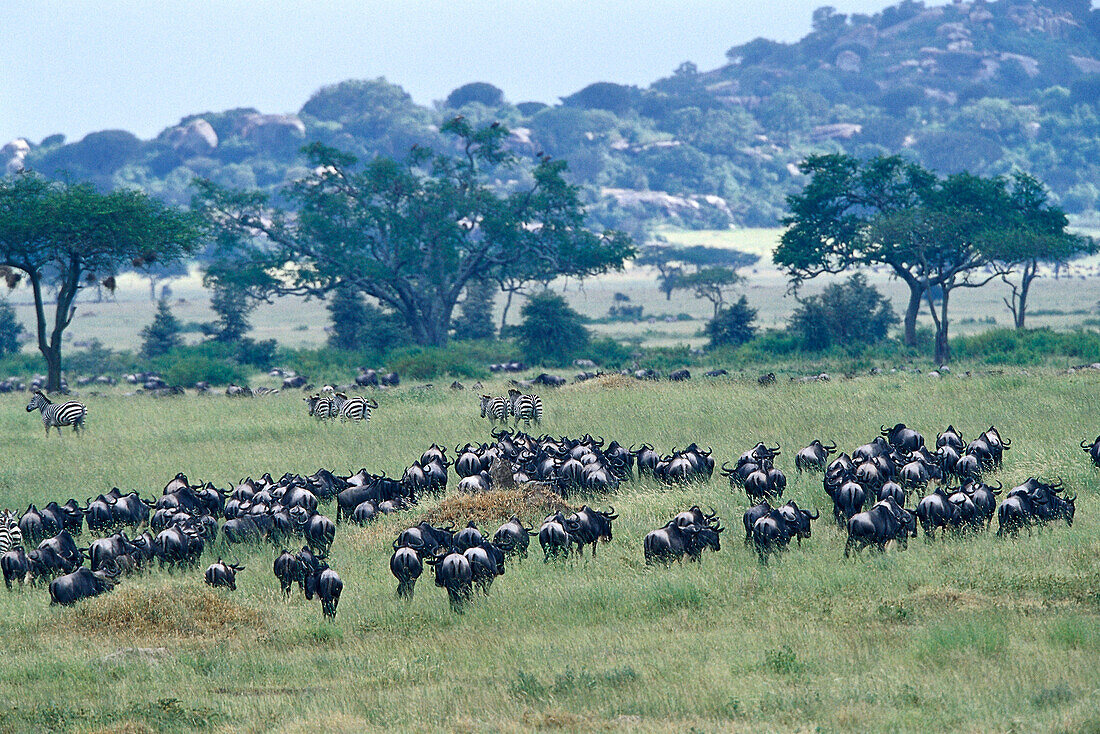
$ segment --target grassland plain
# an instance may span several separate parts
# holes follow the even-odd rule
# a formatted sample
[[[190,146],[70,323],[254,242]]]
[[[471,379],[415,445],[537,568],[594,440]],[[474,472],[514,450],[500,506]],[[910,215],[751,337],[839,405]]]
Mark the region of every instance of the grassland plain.
[[[403,514],[362,530],[341,524],[330,560],[346,583],[336,622],[322,622],[319,606],[296,595],[284,604],[271,571],[272,549],[219,551],[246,564],[236,593],[206,590],[199,572],[152,572],[122,581],[114,593],[67,609],[49,608],[44,588],[0,594],[0,731],[527,731],[537,729],[577,731],[1100,731],[1100,478],[1077,443],[1100,432],[1100,375],[1031,374],[942,379],[897,375],[761,388],[751,382],[639,383],[617,380],[571,386],[546,395],[548,433],[650,441],[663,452],[696,440],[727,460],[761,439],[783,443],[780,466],[791,474],[788,495],[806,506],[829,509],[818,475],[794,475],[792,450],[818,436],[848,449],[873,437],[881,424],[903,421],[932,436],[951,422],[969,437],[992,423],[1014,441],[998,478],[1010,486],[1030,475],[1061,476],[1079,496],[1076,522],[1006,542],[987,534],[935,542],[913,541],[907,551],[842,559],[842,534],[822,516],[810,539],[765,568],[741,545],[740,516],[748,503],[719,478],[704,486],[667,489],[645,480],[628,483],[615,495],[587,501],[619,511],[612,541],[593,559],[544,564],[537,555],[518,563],[463,615],[453,614],[427,574],[410,604],[399,603],[387,565],[392,535],[419,514]],[[404,389],[379,394],[380,407],[370,425],[316,424],[294,393],[240,403],[219,397],[91,397],[87,436],[46,439],[21,396],[0,397],[0,432],[6,445],[0,472],[0,507],[93,495],[115,486],[154,495],[177,471],[224,485],[249,474],[359,469],[398,473],[434,440],[448,446],[489,437],[472,394]],[[721,552],[671,569],[644,567],[640,538],[692,502],[715,506],[728,525]],[[111,655],[133,647],[167,649],[162,656]]]

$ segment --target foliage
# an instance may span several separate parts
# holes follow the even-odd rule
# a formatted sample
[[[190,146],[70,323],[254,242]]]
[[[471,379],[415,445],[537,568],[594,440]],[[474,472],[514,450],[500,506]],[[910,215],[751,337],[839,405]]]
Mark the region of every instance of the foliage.
[[[706,325],[704,330],[709,340],[709,344],[711,348],[723,346],[734,346],[742,344],[752,339],[756,331],[753,323],[757,311],[748,306],[746,297],[742,295],[738,300],[718,310],[713,317]]]
[[[706,270],[711,275],[699,277],[696,282],[699,286],[705,286],[708,279],[728,282],[713,285],[730,285],[737,280],[736,270],[754,265],[759,260],[759,256],[730,248],[715,248],[697,245],[693,246],[677,246],[654,244],[643,248],[635,260],[637,264],[656,268],[659,274],[658,285],[668,299],[676,288],[695,288],[695,284],[683,277]],[[723,271],[733,272],[732,279]],[[697,293],[697,297],[707,297]]]
[[[179,321],[172,313],[166,300],[162,299],[158,301],[157,310],[152,322],[141,330],[142,343],[140,353],[146,357],[154,357],[162,355],[179,346],[182,342],[181,334],[182,330]]]
[[[494,85],[484,82],[472,82],[461,86],[455,89],[449,94],[444,103],[446,107],[456,109],[471,103],[476,103],[487,107],[494,108],[502,106],[504,98],[503,91]]]
[[[708,300],[712,303],[715,318],[726,302],[726,296],[735,288],[740,285],[742,279],[733,269],[725,267],[707,267],[688,273],[674,273],[667,278],[665,284],[669,292],[680,290],[689,290],[696,298]]]
[[[217,317],[208,330],[215,340],[224,343],[237,343],[252,329],[249,317],[256,304],[249,296],[247,290],[229,278],[220,278],[212,283],[211,306]]]
[[[193,348],[181,348],[170,353],[157,363],[157,370],[168,384],[190,387],[201,381],[214,385],[226,385],[230,383],[246,383],[248,374],[239,366],[226,358],[213,356]]]
[[[1011,181],[1001,177],[985,178],[967,173],[940,176],[898,156],[878,157],[865,162],[844,154],[811,155],[800,168],[811,177],[802,192],[788,196],[789,215],[783,220],[787,227],[775,252],[774,261],[786,270],[794,287],[823,273],[837,273],[864,266],[885,265],[911,289],[905,317],[905,341],[913,345],[916,315],[924,298],[936,327],[936,361],[949,361],[948,306],[952,289],[979,287],[1010,271],[1014,262],[1036,257],[1049,250],[1080,250],[1079,239],[1065,231],[1067,220],[1061,210],[1047,203],[1046,194],[1033,178],[1018,173]],[[933,289],[940,294],[938,301],[932,298]]]
[[[584,228],[584,212],[577,189],[564,181],[565,163],[544,158],[522,174],[531,178],[526,188],[501,195],[489,185],[484,168],[513,168],[518,161],[502,146],[509,132],[498,123],[475,129],[459,116],[442,127],[461,152],[457,155],[418,148],[402,161],[380,156],[359,167],[355,157],[317,143],[307,148],[312,171],[282,192],[298,208],[294,216],[270,205],[269,197],[259,192],[229,191],[209,181],[200,182],[195,206],[220,234],[219,260],[210,270],[220,279],[246,282],[266,294],[324,295],[338,284],[358,290],[402,315],[417,344],[445,344],[456,302],[469,281],[490,277],[502,281],[546,281],[562,275],[580,278],[618,268],[634,252],[628,237],[612,230],[599,235]]]
[[[496,283],[489,281],[478,281],[474,280],[467,285],[465,299],[461,302],[460,315],[453,321],[454,337],[459,340],[482,339],[492,339],[496,332],[493,320],[493,308],[498,289]]]
[[[869,285],[862,273],[856,273],[840,284],[829,284],[822,294],[803,299],[789,321],[789,329],[799,335],[805,348],[812,350],[826,349],[835,344],[851,347],[875,343],[887,338],[889,329],[898,319],[887,298],[873,286]]]
[[[74,301],[80,289],[113,276],[121,268],[138,260],[144,264],[174,262],[196,250],[202,234],[190,214],[181,212],[137,191],[121,190],[103,194],[90,185],[52,183],[32,174],[20,174],[0,180],[0,267],[10,286],[25,276],[31,287],[35,305],[38,348],[47,362],[48,390],[60,389],[62,338],[75,313]],[[45,288],[57,289],[52,314],[48,314],[44,293]]]
[[[6,299],[0,302],[0,358],[20,352],[20,342],[24,329],[22,324],[18,319],[14,309]]]
[[[363,335],[370,324],[367,316],[366,303],[361,293],[351,288],[337,286],[333,290],[326,307],[330,314],[331,330],[328,340],[328,345],[336,349],[349,350],[357,350],[362,348]]]
[[[563,297],[547,290],[531,296],[522,308],[523,320],[517,330],[517,343],[528,361],[542,364],[563,365],[581,354],[588,344],[590,336],[581,316],[568,305]]]

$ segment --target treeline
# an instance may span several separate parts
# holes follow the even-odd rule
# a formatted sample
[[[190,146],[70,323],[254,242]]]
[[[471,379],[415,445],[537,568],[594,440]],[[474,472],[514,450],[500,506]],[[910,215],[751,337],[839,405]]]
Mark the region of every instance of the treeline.
[[[380,154],[401,159],[415,146],[438,149],[447,143],[441,124],[460,113],[474,126],[498,120],[510,129],[509,150],[533,158],[541,154],[570,161],[569,181],[583,186],[581,196],[598,226],[640,234],[655,220],[692,227],[773,226],[784,213],[784,198],[805,183],[796,165],[812,153],[844,152],[862,158],[898,153],[944,175],[964,170],[988,177],[1023,169],[1046,183],[1067,213],[1094,216],[1100,201],[1100,13],[1086,0],[1005,0],[935,5],[906,0],[873,15],[845,15],[825,6],[813,12],[813,31],[791,45],[760,38],[729,50],[727,65],[708,71],[685,62],[669,76],[642,88],[605,81],[587,86],[554,105],[508,100],[504,91],[484,81],[467,84],[432,106],[418,106],[402,88],[383,79],[346,81],[317,91],[295,114],[267,114],[248,108],[192,114],[148,142],[122,130],[96,132],[72,143],[55,134],[39,142],[18,141],[3,150],[9,171],[22,165],[50,176],[89,181],[104,189],[133,185],[170,203],[186,205],[193,195],[192,180],[202,177],[231,188],[256,189],[273,194],[305,172],[301,146],[316,141],[366,160]]]

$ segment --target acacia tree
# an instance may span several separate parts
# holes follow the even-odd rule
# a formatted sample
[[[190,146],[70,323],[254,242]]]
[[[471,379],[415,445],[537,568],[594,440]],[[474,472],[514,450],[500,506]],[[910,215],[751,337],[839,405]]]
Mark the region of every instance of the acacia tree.
[[[49,181],[27,172],[0,181],[0,267],[5,269],[10,287],[24,277],[29,283],[34,298],[37,343],[47,365],[47,390],[60,390],[62,336],[75,314],[75,301],[82,287],[98,283],[134,261],[171,263],[196,250],[203,234],[190,215],[163,204],[139,192],[125,189],[103,194],[87,184],[69,185]],[[52,314],[48,313],[44,291],[48,288],[57,290]]]
[[[283,197],[294,205],[294,212],[282,211],[262,193],[229,191],[203,180],[194,205],[219,233],[219,262],[210,269],[218,279],[244,279],[267,295],[286,294],[321,297],[342,282],[401,314],[416,342],[428,346],[447,342],[452,313],[464,288],[474,279],[570,275],[582,277],[618,268],[634,251],[628,236],[611,230],[598,235],[586,229],[577,190],[563,179],[565,163],[544,157],[530,170],[508,172],[511,179],[529,178],[530,184],[505,192],[490,184],[486,172],[518,168],[518,161],[502,146],[509,132],[498,122],[475,130],[461,116],[441,126],[455,140],[455,153],[439,153],[415,146],[404,162],[381,156],[361,165],[354,157],[316,143],[305,148],[313,172],[283,190]]]
[[[1042,253],[1048,246],[1038,244],[1041,238],[1071,238],[1056,211],[1036,199],[1033,179],[1016,177],[1011,184],[1003,178],[985,178],[964,173],[943,178],[898,157],[881,157],[863,163],[848,155],[813,156],[802,164],[802,170],[812,177],[802,193],[787,197],[791,214],[782,221],[789,226],[775,252],[775,261],[787,270],[795,290],[803,281],[824,273],[837,273],[860,266],[886,265],[909,286],[910,296],[904,319],[905,342],[915,345],[915,323],[924,299],[936,329],[935,359],[941,363],[950,360],[948,308],[952,289],[975,288],[1011,273],[1016,265]],[[932,297],[933,291],[943,295],[937,305]]]
[[[863,266],[885,265],[909,287],[910,294],[903,321],[905,344],[916,345],[916,321],[925,287],[915,264],[906,259],[905,250],[889,242],[877,242],[867,236],[868,226],[877,218],[909,210],[919,203],[920,192],[933,185],[935,176],[919,166],[896,156],[881,157],[862,163],[854,157],[844,154],[812,155],[800,164],[800,171],[812,177],[802,192],[786,197],[790,214],[781,221],[788,227],[774,253],[774,262],[787,271],[794,291],[805,281],[823,274],[835,274]]]
[[[1016,227],[1005,233],[1002,244],[1005,260],[1004,266],[1020,274],[1017,279],[1011,278],[1009,273],[1002,274],[1001,279],[1010,287],[1010,296],[1002,299],[1012,315],[1016,330],[1025,328],[1027,303],[1031,285],[1040,275],[1040,264],[1062,264],[1076,257],[1095,252],[1096,244],[1091,238],[1066,232],[1068,220],[1063,210],[1049,203],[1047,193],[1042,184],[1030,175],[1018,173],[1013,176],[1013,184],[1010,196],[1012,207],[1009,213],[1018,220]]]
[[[689,290],[696,298],[708,300],[712,303],[713,311],[712,318],[717,316],[719,312],[726,304],[726,296],[741,284],[742,278],[733,269],[725,267],[706,267],[690,273],[681,273],[673,275],[669,278],[670,290]]]
[[[658,272],[658,287],[666,296],[666,300],[670,300],[672,293],[680,282],[680,277],[708,268],[725,268],[735,271],[743,267],[748,267],[759,261],[759,256],[734,249],[710,247],[700,245],[690,246],[655,245],[647,246],[641,250],[635,262],[640,265],[654,267]]]

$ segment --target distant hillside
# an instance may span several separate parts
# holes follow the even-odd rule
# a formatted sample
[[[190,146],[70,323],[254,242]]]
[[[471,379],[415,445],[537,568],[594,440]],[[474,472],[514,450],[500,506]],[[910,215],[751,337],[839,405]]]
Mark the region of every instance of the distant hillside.
[[[432,107],[420,107],[399,87],[383,79],[348,81],[321,89],[295,114],[264,114],[254,108],[195,114],[146,142],[125,131],[98,131],[73,144],[56,135],[35,144],[17,139],[0,150],[0,165],[93,181],[102,186],[135,185],[175,203],[187,203],[195,175],[236,186],[272,189],[300,173],[299,147],[314,139],[362,155],[403,155],[412,144],[437,145],[439,121],[457,111],[473,120],[500,119],[513,130],[512,145],[521,154],[544,152],[569,161],[574,179],[588,187],[593,214],[599,222],[639,232],[656,218],[693,227],[772,226],[783,210],[783,197],[801,183],[795,164],[810,152],[840,150],[862,155],[899,151],[941,171],[969,170],[988,175],[1024,168],[1048,183],[1068,212],[1095,217],[1100,200],[1100,13],[1086,0],[1004,0],[931,7],[907,0],[872,16],[839,14],[827,7],[815,10],[812,32],[793,45],[760,39],[729,49],[727,66],[703,72],[688,62],[645,89],[608,82],[592,84],[552,106],[507,101],[503,92],[485,81],[466,85]]]

